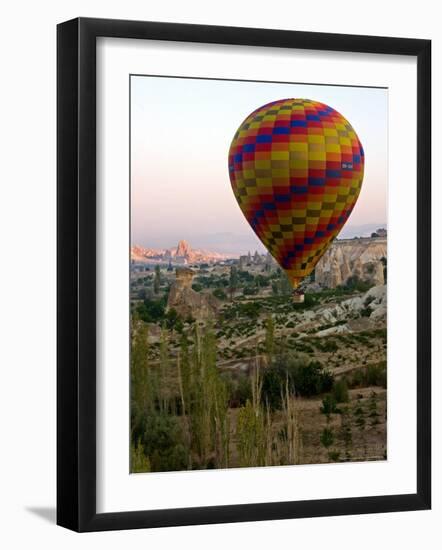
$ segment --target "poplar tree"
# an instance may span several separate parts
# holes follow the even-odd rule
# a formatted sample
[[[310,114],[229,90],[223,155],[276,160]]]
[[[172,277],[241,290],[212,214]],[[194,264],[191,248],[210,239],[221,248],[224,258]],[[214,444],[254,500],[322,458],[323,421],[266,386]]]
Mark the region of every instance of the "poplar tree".
[[[145,455],[143,445],[138,441],[136,445],[132,444],[131,443],[130,463],[130,473],[139,473],[148,472],[151,470],[150,459]]]
[[[154,293],[157,294],[159,293],[160,289],[161,281],[161,277],[160,266],[158,265],[155,266],[154,285]]]
[[[142,414],[144,414],[151,409],[153,404],[152,385],[149,380],[148,359],[148,331],[147,326],[140,321],[132,325],[132,342],[130,363],[131,387],[130,385],[131,400],[132,416],[137,417]]]
[[[238,280],[239,282],[237,267],[233,265],[232,265],[230,269],[229,286],[230,299],[233,301],[233,298],[238,286]]]

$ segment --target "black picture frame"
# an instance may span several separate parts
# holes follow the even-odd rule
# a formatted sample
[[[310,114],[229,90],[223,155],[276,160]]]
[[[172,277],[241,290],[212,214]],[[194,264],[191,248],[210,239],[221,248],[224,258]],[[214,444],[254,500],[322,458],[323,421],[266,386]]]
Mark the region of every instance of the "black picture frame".
[[[57,25],[57,130],[58,230],[57,253],[57,317],[58,329],[57,348],[57,524],[79,532],[293,518],[419,510],[429,509],[431,505],[431,294],[431,230],[431,40],[347,35],[168,23],[79,18]],[[96,513],[96,238],[96,37],[108,37],[270,47],[413,56],[417,59],[417,355],[417,489],[416,493],[367,497],[233,505],[107,513]]]

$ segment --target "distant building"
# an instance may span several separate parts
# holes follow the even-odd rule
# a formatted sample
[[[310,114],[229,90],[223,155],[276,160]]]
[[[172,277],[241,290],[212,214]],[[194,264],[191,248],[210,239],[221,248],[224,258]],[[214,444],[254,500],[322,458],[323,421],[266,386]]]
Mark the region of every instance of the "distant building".
[[[261,254],[256,250],[252,257],[249,251],[248,255],[242,255],[239,257],[238,264],[239,270],[244,270],[248,266],[262,266],[268,270],[276,264],[273,258],[269,253]]]

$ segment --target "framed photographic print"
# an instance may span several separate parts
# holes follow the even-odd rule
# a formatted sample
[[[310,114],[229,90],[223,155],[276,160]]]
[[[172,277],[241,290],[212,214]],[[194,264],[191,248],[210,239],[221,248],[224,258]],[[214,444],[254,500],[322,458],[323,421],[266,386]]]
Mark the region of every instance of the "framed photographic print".
[[[430,41],[424,40],[81,18],[58,25],[58,524],[76,531],[90,531],[426,509],[430,508],[430,371]]]

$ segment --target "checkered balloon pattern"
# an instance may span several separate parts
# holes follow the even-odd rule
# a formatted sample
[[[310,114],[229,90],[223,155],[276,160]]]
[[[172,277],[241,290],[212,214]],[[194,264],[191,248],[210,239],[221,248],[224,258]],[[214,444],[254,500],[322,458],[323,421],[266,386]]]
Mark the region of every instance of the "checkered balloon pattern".
[[[283,99],[262,106],[249,115],[237,130],[230,147],[228,163],[231,185],[238,203],[245,217],[266,248],[284,270],[295,289],[305,277],[309,275],[329,245],[338,234],[350,215],[360,193],[364,170],[364,151],[355,131],[347,120],[339,113],[325,104],[306,99]]]

